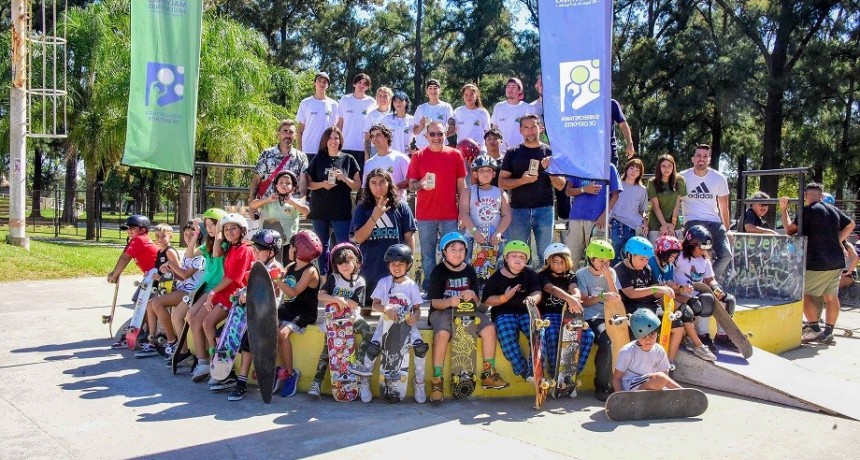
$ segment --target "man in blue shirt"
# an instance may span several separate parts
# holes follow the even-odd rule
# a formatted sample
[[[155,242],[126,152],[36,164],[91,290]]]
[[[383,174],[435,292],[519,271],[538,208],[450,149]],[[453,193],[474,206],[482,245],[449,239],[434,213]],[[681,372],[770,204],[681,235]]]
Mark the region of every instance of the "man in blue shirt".
[[[610,180],[595,180],[576,178],[572,178],[567,181],[565,192],[568,197],[572,197],[571,208],[569,216],[569,230],[564,243],[570,248],[573,266],[577,267],[596,227],[603,234],[606,230],[606,199],[609,192],[609,198],[608,209],[611,210],[618,198],[619,193],[623,190],[616,167],[610,163]]]

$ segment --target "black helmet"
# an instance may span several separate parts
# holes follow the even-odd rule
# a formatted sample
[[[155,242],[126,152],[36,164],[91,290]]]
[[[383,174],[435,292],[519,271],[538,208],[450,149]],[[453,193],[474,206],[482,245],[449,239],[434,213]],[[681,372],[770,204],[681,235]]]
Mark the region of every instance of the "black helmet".
[[[151,225],[150,220],[146,216],[135,214],[127,217],[126,222],[119,227],[123,230],[126,230],[132,226],[138,227],[148,232]]]
[[[499,167],[498,161],[486,154],[482,154],[475,158],[471,166],[472,171],[476,171],[481,168],[485,167],[489,167],[494,169],[494,170],[498,171]]]
[[[278,231],[270,229],[262,229],[253,234],[251,239],[252,243],[260,248],[273,251],[276,254],[280,252],[283,244],[283,240],[282,236]]]
[[[712,248],[712,238],[711,234],[707,228],[701,225],[692,225],[687,231],[685,235],[683,244],[684,246],[699,247],[705,250],[708,250]]]
[[[280,170],[275,176],[273,182],[272,181],[273,186],[277,184],[278,181],[282,176],[287,175],[291,178],[292,186],[294,189],[298,186],[298,180],[296,174],[291,171],[287,170]]]
[[[389,246],[384,255],[384,260],[386,263],[395,262],[406,262],[410,267],[413,261],[413,257],[411,249],[407,245],[400,243]]]

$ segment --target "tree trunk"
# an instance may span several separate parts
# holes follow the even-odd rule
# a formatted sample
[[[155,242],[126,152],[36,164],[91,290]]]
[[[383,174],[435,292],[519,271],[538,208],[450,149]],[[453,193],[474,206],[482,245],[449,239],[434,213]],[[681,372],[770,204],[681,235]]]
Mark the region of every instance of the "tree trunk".
[[[148,213],[147,215],[151,222],[154,222],[154,217],[158,210],[158,194],[156,190],[158,176],[158,172],[151,170],[149,180],[149,186],[147,191]]]
[[[86,191],[86,200],[85,204],[86,210],[86,239],[91,240],[95,239],[95,226],[97,210],[96,201],[97,165],[85,165]]]
[[[179,203],[177,211],[178,215],[178,223],[180,227],[192,219],[193,213],[192,186],[193,185],[192,176],[180,175],[179,198]],[[185,243],[183,239],[180,239],[180,245],[185,248]]]
[[[781,133],[783,125],[783,104],[784,96],[782,83],[770,82],[767,88],[767,101],[765,109],[763,148],[761,169],[767,170],[780,168],[782,164],[781,145]],[[761,189],[771,196],[778,196],[779,176],[762,176],[761,181]]]
[[[842,159],[843,162],[850,161],[849,144],[850,132],[852,117],[852,108],[855,102],[854,92],[855,88],[855,81],[852,77],[849,82],[847,98],[845,108],[845,115],[842,121],[842,129],[840,142],[837,157]],[[835,192],[835,198],[839,200],[843,199],[843,192],[846,180],[845,168],[836,167],[837,177]]]
[[[62,222],[68,224],[76,224],[77,218],[75,213],[76,197],[78,155],[76,151],[67,157],[64,189]]]
[[[34,150],[33,175],[31,201],[31,217],[35,219],[42,217],[41,210],[41,203],[40,199],[43,186],[42,175],[43,149],[43,145],[36,144]]]

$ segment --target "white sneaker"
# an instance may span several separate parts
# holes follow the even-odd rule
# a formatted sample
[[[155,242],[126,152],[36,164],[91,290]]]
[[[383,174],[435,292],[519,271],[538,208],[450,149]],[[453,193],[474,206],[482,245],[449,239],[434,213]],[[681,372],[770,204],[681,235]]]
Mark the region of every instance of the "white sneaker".
[[[154,356],[158,354],[157,348],[150,343],[144,343],[139,351],[134,354],[135,358],[144,358]]]
[[[309,390],[308,389],[308,394],[312,396],[320,396],[321,392],[321,383],[316,381],[313,381],[311,386]]]
[[[414,393],[415,401],[420,404],[424,404],[426,401],[426,395],[425,386],[424,382],[415,381],[414,386]]]
[[[208,381],[208,385],[212,386],[213,385],[217,384],[219,381],[213,377],[211,375]]]
[[[360,397],[363,403],[367,403],[371,402],[372,398],[372,394],[370,386],[370,378],[361,378],[359,383]]]
[[[524,379],[528,382],[534,384],[535,381],[533,376],[529,375],[531,376],[528,376]]]
[[[570,398],[575,398],[577,397],[577,393],[576,388],[574,388],[569,395]]]
[[[198,364],[194,368],[192,372],[192,381],[196,382],[200,382],[208,377],[210,372],[209,363],[207,362],[198,361]]]
[[[703,360],[708,361],[714,361],[718,358],[710,350],[707,346],[703,344],[702,346],[698,347],[693,350],[693,354]]]

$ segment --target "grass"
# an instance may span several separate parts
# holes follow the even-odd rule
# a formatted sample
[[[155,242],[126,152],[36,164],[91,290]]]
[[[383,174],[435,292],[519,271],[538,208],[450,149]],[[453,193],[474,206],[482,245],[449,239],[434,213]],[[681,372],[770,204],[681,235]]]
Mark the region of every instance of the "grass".
[[[106,276],[114,267],[122,249],[118,247],[89,245],[79,240],[69,240],[65,242],[51,242],[34,240],[31,235],[29,251],[5,243],[8,227],[0,227],[0,282],[31,280],[58,279],[93,276]],[[123,274],[137,274],[141,273],[132,261]]]

